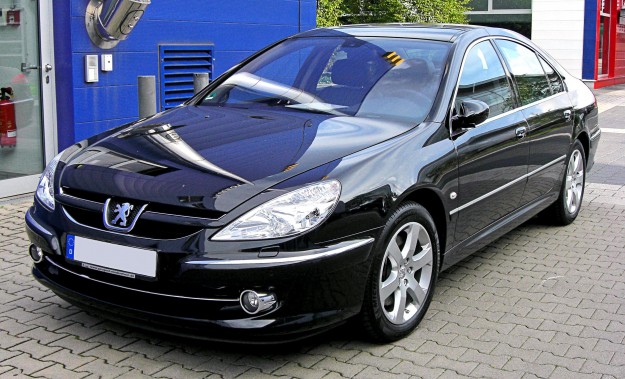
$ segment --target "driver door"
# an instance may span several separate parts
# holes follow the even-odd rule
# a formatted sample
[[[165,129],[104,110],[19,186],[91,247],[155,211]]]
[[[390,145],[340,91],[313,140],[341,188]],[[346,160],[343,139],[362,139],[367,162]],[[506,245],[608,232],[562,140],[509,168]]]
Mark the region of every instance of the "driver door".
[[[465,58],[455,103],[457,113],[462,100],[479,100],[485,102],[489,107],[490,112],[487,120],[457,137],[455,141],[458,157],[459,207],[451,211],[452,215],[457,213],[455,236],[457,241],[462,241],[480,232],[493,223],[517,209],[524,191],[527,181],[529,146],[525,139],[528,127],[522,112],[517,110],[517,102],[511,84],[511,80],[490,41],[486,40],[471,47]]]

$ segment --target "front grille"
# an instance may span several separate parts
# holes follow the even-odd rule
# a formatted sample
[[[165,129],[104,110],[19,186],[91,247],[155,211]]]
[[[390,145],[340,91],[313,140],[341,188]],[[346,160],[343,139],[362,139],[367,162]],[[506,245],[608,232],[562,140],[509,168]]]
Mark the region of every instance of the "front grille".
[[[208,220],[216,220],[223,216],[226,213],[203,208],[195,207],[191,205],[179,206],[160,203],[149,202],[147,210],[151,212],[158,213],[169,214],[179,216],[200,218]],[[103,204],[111,196],[103,194],[66,187],[62,187],[63,194],[65,194],[73,197]],[[180,197],[178,201],[182,204],[196,204],[200,203],[199,201],[195,202],[193,197]],[[138,199],[126,199],[139,203],[145,203],[145,201]]]
[[[140,217],[135,226],[129,234],[141,237],[157,239],[175,239],[185,237],[200,231],[203,227],[197,226],[168,223],[150,220],[145,220]],[[68,214],[77,222],[83,225],[98,229],[105,230],[103,220],[102,212],[93,210],[86,209],[66,204],[62,206]]]

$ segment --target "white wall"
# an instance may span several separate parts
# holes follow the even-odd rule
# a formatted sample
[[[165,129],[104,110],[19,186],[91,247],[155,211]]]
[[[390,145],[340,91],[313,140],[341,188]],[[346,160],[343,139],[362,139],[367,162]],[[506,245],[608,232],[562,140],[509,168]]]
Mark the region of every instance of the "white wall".
[[[532,0],[532,40],[546,51],[574,76],[581,78],[582,72],[584,19],[584,0]]]

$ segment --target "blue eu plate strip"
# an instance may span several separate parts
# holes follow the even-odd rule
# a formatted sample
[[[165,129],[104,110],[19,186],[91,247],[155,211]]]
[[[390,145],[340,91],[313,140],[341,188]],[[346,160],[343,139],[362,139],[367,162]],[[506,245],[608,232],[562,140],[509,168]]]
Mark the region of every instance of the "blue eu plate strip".
[[[66,246],[66,253],[65,255],[67,259],[73,260],[74,258],[75,235],[69,235],[68,233],[67,237]]]

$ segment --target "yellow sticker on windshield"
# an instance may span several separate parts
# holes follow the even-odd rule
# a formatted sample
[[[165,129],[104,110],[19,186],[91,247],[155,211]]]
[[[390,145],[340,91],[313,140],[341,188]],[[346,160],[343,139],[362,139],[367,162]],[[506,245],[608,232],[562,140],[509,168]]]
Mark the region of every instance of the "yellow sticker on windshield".
[[[395,66],[397,66],[404,62],[404,60],[400,55],[395,52],[388,52],[382,56],[391,64]]]

